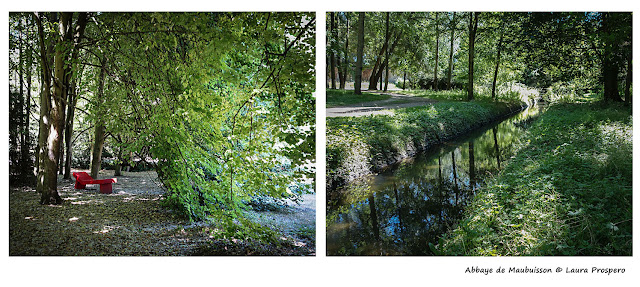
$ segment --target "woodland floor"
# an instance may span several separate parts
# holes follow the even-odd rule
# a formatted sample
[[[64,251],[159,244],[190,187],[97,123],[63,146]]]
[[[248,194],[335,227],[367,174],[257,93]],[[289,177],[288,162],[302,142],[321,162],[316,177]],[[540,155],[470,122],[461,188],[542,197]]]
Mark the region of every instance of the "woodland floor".
[[[160,256],[213,255],[315,255],[315,195],[303,195],[303,202],[271,211],[248,211],[247,216],[281,233],[281,242],[268,244],[237,240],[217,240],[210,236],[213,226],[204,222],[191,223],[161,205],[164,191],[157,182],[156,172],[124,172],[113,186],[113,194],[99,194],[99,185],[88,185],[86,190],[73,189],[74,179],[67,180],[59,179],[58,190],[65,203],[61,205],[39,205],[39,195],[30,187],[10,187],[9,236],[9,256],[37,256],[41,255],[64,256],[72,255],[87,256],[101,255],[112,256],[130,256],[137,255]],[[101,171],[99,178],[113,178],[113,171]]]
[[[389,99],[367,102],[345,106],[334,107],[326,109],[326,117],[332,117],[361,116],[381,114],[394,115],[394,109],[405,108],[428,105],[436,102],[435,100],[414,96],[388,92],[374,91],[367,91],[370,93],[378,93],[391,96]]]

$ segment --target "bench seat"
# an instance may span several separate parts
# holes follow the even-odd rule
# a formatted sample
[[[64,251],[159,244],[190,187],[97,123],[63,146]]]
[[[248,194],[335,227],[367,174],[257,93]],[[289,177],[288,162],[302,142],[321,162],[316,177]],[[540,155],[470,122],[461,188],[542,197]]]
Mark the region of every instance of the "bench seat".
[[[85,189],[87,184],[100,184],[100,193],[107,194],[112,194],[112,183],[117,183],[117,178],[105,179],[99,179],[97,180],[92,178],[88,173],[84,172],[73,172],[73,176],[77,179],[74,186],[75,189]]]

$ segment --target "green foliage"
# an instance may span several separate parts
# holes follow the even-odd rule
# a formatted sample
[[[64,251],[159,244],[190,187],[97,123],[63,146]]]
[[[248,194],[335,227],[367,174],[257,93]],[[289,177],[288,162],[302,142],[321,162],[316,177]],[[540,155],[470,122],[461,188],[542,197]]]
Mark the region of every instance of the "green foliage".
[[[89,115],[81,117],[85,126],[103,120],[109,134],[105,151],[121,158],[115,158],[109,162],[120,162],[141,159],[154,167],[167,192],[164,204],[190,220],[211,220],[221,225],[222,238],[240,238],[249,237],[270,240],[275,237],[260,226],[242,218],[248,203],[264,198],[296,200],[301,194],[313,192],[315,149],[315,98],[313,94],[315,82],[315,13],[98,13],[86,32],[97,44],[90,46],[86,61],[96,66],[89,66],[82,80],[87,88],[95,93],[101,64],[106,66],[105,97],[98,101],[91,98],[85,105]]]
[[[514,104],[483,102],[439,102],[432,105],[396,110],[394,116],[384,115],[378,115],[359,117],[327,118],[327,188],[331,189],[378,170],[418,151],[453,138],[481,125],[520,108],[520,104]]]
[[[448,255],[631,255],[632,137],[632,119],[628,109],[620,106],[602,106],[598,104],[563,104],[553,106],[535,122],[518,154],[495,180],[476,195],[465,216],[457,228],[446,234],[437,247],[438,251]]]
[[[361,103],[373,101],[384,100],[390,98],[391,96],[383,94],[377,94],[364,92],[360,95],[356,95],[353,90],[329,90],[328,88],[326,95],[326,104],[327,108]]]

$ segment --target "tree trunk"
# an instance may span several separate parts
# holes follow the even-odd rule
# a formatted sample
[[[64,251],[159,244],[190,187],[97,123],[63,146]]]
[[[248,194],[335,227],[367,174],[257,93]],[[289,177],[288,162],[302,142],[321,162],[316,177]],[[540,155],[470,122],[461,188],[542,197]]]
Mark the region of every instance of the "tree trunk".
[[[26,81],[27,91],[26,106],[25,108],[23,132],[24,136],[23,145],[21,149],[22,154],[21,157],[22,162],[21,166],[22,174],[31,178],[32,178],[30,173],[32,169],[33,163],[31,160],[31,154],[30,150],[31,144],[30,128],[31,102],[31,91],[32,73],[32,69],[33,55],[31,49],[27,49],[27,54]]]
[[[496,99],[496,93],[497,77],[499,69],[500,60],[503,41],[504,33],[503,29],[502,31],[501,29],[499,41],[497,49],[496,63],[494,73],[492,87],[492,97],[495,101]]]
[[[102,116],[98,110],[98,115],[94,132],[94,144],[92,150],[91,165],[91,169],[90,173],[91,177],[96,178],[98,177],[98,173],[101,168],[101,161],[102,151],[104,146],[105,134],[106,131]],[[106,68],[106,60],[103,58],[100,72],[99,77],[98,87],[98,91],[96,100],[98,108],[101,109],[104,98],[104,87]]]
[[[406,71],[405,69],[403,76],[403,90],[407,89],[406,88]]]
[[[384,51],[386,50],[386,46],[388,43],[387,44],[386,40],[376,58],[376,61],[372,70],[372,72],[369,78],[369,85],[368,89],[373,90],[377,89],[378,81],[381,77],[381,72],[383,69],[384,61],[383,63],[382,59],[384,55]]]
[[[450,44],[449,64],[447,88],[449,90],[451,89],[452,81],[453,60],[454,48],[455,25],[455,12],[453,12],[452,17],[451,29]]]
[[[613,36],[611,31],[612,25],[609,13],[603,13],[602,18],[602,31],[605,35],[604,45],[603,64],[602,70],[604,83],[604,101],[610,101],[621,102],[618,86],[618,78],[619,66],[615,59],[615,53],[617,49],[617,40]]]
[[[122,147],[118,147],[118,153],[116,163],[114,169],[114,176],[121,176],[121,172],[122,168],[123,158],[122,160],[123,154]]]
[[[438,12],[434,12],[435,14],[435,25],[436,37],[435,58],[434,73],[433,84],[433,88],[436,92],[438,89],[438,78],[437,76],[438,72],[438,68],[439,48],[439,39]]]
[[[66,125],[65,130],[66,158],[64,168],[64,179],[70,179],[71,173],[72,149],[72,145],[73,125],[75,113],[75,108],[77,104],[78,97],[77,92],[77,79],[81,73],[78,73],[78,75],[72,79],[70,87],[69,104],[68,104]]]
[[[474,49],[475,43],[475,39],[478,23],[478,14],[481,12],[470,12],[469,27],[469,66],[468,75],[467,96],[467,100],[471,102],[474,98],[474,90],[473,86],[474,78],[474,56],[475,52]]]
[[[330,67],[331,89],[336,89],[335,68],[335,64],[336,58],[335,60],[334,44],[337,39],[335,37],[335,12],[331,12],[330,15],[330,29],[332,36],[330,44],[329,42],[330,56]]]
[[[344,90],[346,86],[346,82],[348,74],[349,58],[348,46],[349,44],[349,21],[348,12],[345,12],[346,24],[346,32],[344,36],[345,37],[344,58],[344,62],[342,67],[342,71],[343,77],[340,78],[340,89]]]
[[[627,106],[631,106],[631,104],[632,96],[630,91],[632,79],[632,51],[630,46],[630,51],[628,52],[627,61],[627,70],[625,78],[625,87],[624,91],[625,103]]]
[[[388,46],[387,44],[387,49],[385,49],[385,69],[386,73],[385,78],[385,82],[384,91],[387,91],[388,86],[389,68],[389,51]],[[389,33],[389,16],[390,12],[386,12],[386,27],[385,38],[388,43]]]
[[[365,12],[359,12],[358,23],[358,32],[357,55],[357,60],[356,65],[354,89],[355,89],[354,93],[358,95],[362,93],[361,90],[362,71],[363,61],[364,36],[364,30]]]
[[[380,51],[379,56],[374,67],[370,78],[370,82],[369,89],[376,89],[379,80],[380,82],[380,90],[382,90],[382,83],[381,78],[382,80],[383,73],[386,68],[385,61],[381,61],[384,51],[384,46]],[[402,34],[401,32],[395,36],[392,44],[389,50],[389,54],[391,55],[395,49],[397,43]]]
[[[53,58],[53,69],[50,69],[49,54],[45,49],[45,40],[42,22],[38,14],[33,14],[38,26],[43,78],[43,92],[41,96],[41,116],[39,142],[40,148],[38,180],[36,189],[41,195],[40,204],[61,204],[62,200],[57,191],[57,173],[61,139],[63,134],[64,124],[64,110],[69,77],[72,69],[68,62],[73,56],[78,44],[82,37],[87,18],[87,13],[80,13],[74,35],[72,25],[73,13],[61,13],[60,20],[50,19],[52,23],[59,22],[55,43],[56,47]],[[53,78],[49,72],[53,70]],[[51,86],[54,93],[49,92]]]

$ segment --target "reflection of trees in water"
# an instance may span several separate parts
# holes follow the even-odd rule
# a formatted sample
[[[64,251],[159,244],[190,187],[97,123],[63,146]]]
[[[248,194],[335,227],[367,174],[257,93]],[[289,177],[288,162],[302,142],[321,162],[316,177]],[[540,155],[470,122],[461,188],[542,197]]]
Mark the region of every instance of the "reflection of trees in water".
[[[436,243],[440,235],[455,225],[462,215],[465,206],[474,195],[474,190],[490,174],[495,174],[502,165],[501,161],[513,155],[523,132],[514,122],[523,122],[522,118],[515,117],[496,126],[488,128],[481,134],[466,140],[458,145],[446,145],[428,154],[421,154],[369,180],[354,185],[347,190],[330,192],[328,196],[328,212],[327,249],[330,254],[357,254],[362,255],[395,254],[430,255],[428,243]]]

